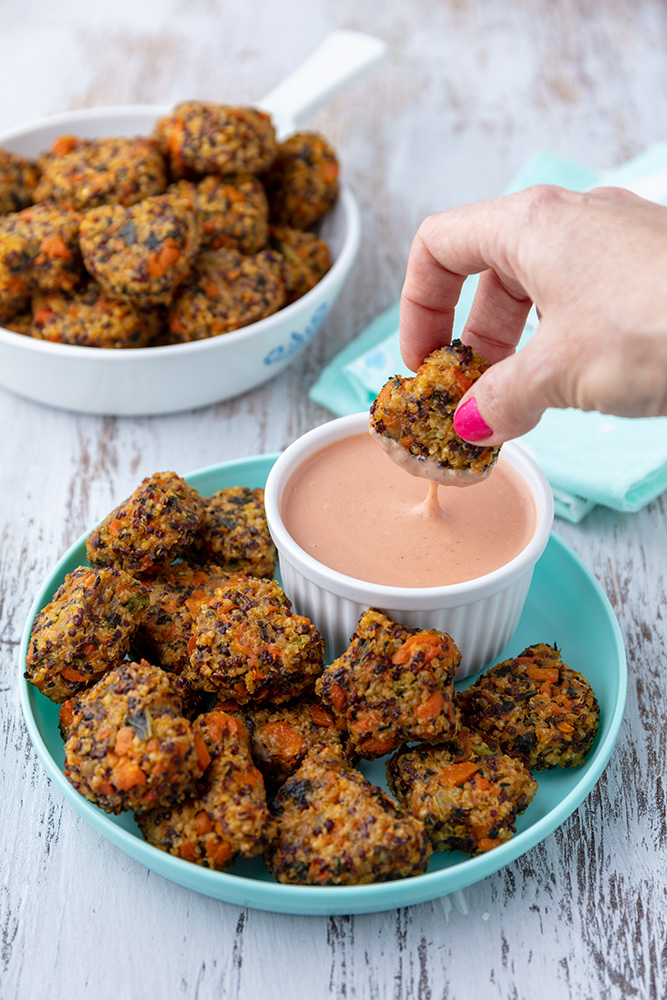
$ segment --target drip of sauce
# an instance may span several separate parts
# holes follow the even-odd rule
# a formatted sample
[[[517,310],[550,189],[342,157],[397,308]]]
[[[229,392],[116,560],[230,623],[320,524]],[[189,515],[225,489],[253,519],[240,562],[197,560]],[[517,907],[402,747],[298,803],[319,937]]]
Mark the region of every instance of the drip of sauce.
[[[412,511],[427,518],[438,518],[446,516],[441,507],[438,484],[430,480],[427,494],[422,504]]]
[[[470,490],[428,484],[428,495],[424,498],[425,481],[408,475],[389,459],[367,433],[337,441],[306,459],[290,478],[284,491],[281,513],[287,531],[302,548],[322,564],[349,576],[376,584],[411,588],[449,585],[477,578],[507,563],[523,549],[535,532],[536,516],[532,495],[520,475],[501,457],[490,476]]]

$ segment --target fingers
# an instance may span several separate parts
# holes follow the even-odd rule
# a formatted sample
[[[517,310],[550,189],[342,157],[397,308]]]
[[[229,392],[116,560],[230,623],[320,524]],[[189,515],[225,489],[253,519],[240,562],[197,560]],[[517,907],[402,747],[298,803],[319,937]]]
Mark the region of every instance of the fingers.
[[[455,426],[462,438],[479,444],[499,444],[532,428],[547,407],[569,407],[634,416],[662,413],[667,409],[667,338],[666,334],[667,292],[661,279],[667,235],[667,211],[628,192],[604,188],[582,194],[551,186],[537,186],[516,194],[431,216],[420,227],[408,261],[401,312],[401,345],[405,362],[415,370],[428,352],[451,341],[454,313],[466,275],[481,273],[476,297],[461,338],[492,364],[463,399],[456,413]],[[538,332],[518,354],[514,353],[532,300],[543,317]]]
[[[596,327],[593,321],[569,316],[544,319],[535,335],[520,351],[493,364],[475,383],[461,401],[454,416],[454,427],[459,436],[475,444],[496,445],[525,433],[537,424],[545,409],[570,407],[586,411],[595,410],[627,417],[667,416],[667,336],[614,334],[610,327]]]
[[[429,217],[421,225],[411,248],[401,299],[400,324],[401,351],[407,365],[415,371],[429,352],[450,342],[455,308],[465,279],[469,275],[483,272],[464,340],[485,354],[482,344],[495,361],[506,355],[517,344],[530,304],[530,298],[506,264],[501,246],[514,246],[519,238],[521,213],[517,200],[510,197],[470,205]]]
[[[454,416],[454,427],[458,435],[474,444],[495,445],[523,434],[535,426],[547,407],[567,405],[564,396],[567,368],[562,360],[540,346],[541,337],[537,334],[519,353],[508,356],[493,365],[475,382],[474,386],[463,398]]]
[[[455,308],[466,275],[454,273],[439,262],[429,246],[431,221],[427,219],[419,229],[412,246],[401,296],[399,325],[402,356],[407,366],[416,371],[426,355],[437,348],[450,343]]]
[[[478,351],[485,360],[494,364],[513,353],[520,339],[532,302],[528,295],[514,294],[509,291],[496,271],[488,270],[481,274],[472,307],[462,335],[463,342]]]

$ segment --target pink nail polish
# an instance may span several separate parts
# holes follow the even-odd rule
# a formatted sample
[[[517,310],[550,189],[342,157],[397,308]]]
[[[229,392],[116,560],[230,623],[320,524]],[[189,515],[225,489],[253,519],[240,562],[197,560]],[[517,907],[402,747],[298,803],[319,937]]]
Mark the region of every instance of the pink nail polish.
[[[454,427],[457,434],[465,440],[473,442],[482,440],[490,436],[493,432],[480,415],[476,401],[474,397],[470,397],[456,411],[454,417]]]

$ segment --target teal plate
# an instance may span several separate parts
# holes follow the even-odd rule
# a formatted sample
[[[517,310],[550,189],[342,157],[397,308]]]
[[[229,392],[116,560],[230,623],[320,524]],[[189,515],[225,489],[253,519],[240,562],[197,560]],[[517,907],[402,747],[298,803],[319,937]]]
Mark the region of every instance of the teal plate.
[[[175,883],[215,899],[274,912],[309,915],[347,914],[383,911],[435,899],[478,882],[524,854],[551,833],[571,815],[595,785],[609,759],[620,729],[626,696],[627,668],[621,633],[612,608],[596,579],[575,553],[554,534],[536,567],[526,605],[511,645],[499,657],[503,660],[535,642],[558,642],[565,661],[582,670],[592,684],[600,703],[601,722],[594,746],[583,767],[538,773],[538,794],[518,822],[515,837],[486,854],[472,858],[459,853],[436,853],[426,874],[393,882],[349,887],[315,887],[282,885],[272,880],[260,859],[240,862],[223,874],[180,860],[144,842],[131,815],[108,816],[76,792],[61,773],[64,759],[57,723],[59,709],[23,679],[23,665],[34,616],[49,600],[68,572],[86,562],[85,535],[66,552],[45,581],[31,609],[24,632],[20,654],[22,706],[30,736],[45,770],[63,796],[94,829],[138,862]],[[263,455],[206,468],[186,477],[204,496],[233,485],[262,487],[277,455]],[[386,788],[382,761],[362,765],[367,778]]]

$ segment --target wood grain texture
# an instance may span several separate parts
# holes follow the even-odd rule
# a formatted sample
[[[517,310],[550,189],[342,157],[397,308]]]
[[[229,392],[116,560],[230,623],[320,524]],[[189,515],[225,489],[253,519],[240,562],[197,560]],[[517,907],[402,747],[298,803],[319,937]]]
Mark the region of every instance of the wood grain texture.
[[[30,0],[2,9],[0,130],[69,107],[130,102],[172,102],[191,96],[250,103],[271,88],[333,28],[368,30],[386,39],[392,51],[384,65],[323,109],[312,123],[335,142],[363,213],[363,239],[358,265],[322,332],[289,370],[251,395],[175,417],[128,419],[86,417],[50,410],[0,391],[0,766],[0,1000],[133,997],[290,998],[346,997],[350,1000],[589,1000],[667,996],[667,655],[665,651],[667,505],[662,497],[636,516],[597,509],[577,528],[558,521],[556,528],[598,576],[618,616],[628,652],[630,678],[627,710],[615,752],[595,790],[562,827],[518,861],[469,889],[422,906],[370,916],[307,918],[272,915],[211,901],[153,875],[95,834],[51,788],[28,739],[17,696],[18,644],[33,596],[50,567],[71,542],[156,468],[184,472],[216,462],[285,447],[294,437],[329,417],[305,395],[323,365],[399,293],[412,235],[425,213],[499,193],[529,155],[541,147],[598,168],[614,165],[664,137],[667,118],[667,8],[661,0],[411,0],[387,0],[381,5],[355,0],[289,0],[277,5],[255,0],[118,0],[108,5]]]

